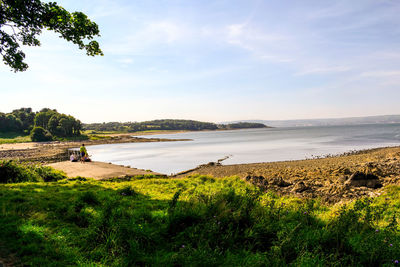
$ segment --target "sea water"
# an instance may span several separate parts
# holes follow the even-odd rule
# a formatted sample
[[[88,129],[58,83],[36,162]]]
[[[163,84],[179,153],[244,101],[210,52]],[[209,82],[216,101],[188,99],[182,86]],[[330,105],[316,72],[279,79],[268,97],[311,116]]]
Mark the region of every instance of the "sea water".
[[[215,162],[220,159],[230,156],[221,163],[226,164],[253,163],[304,159],[342,153],[357,150],[380,147],[396,146],[400,145],[400,124],[370,124],[368,125],[340,126],[273,128],[250,129],[226,131],[213,131],[191,132],[150,136],[157,138],[180,139],[191,139],[192,141],[158,142],[113,144],[90,146],[86,147],[93,160],[129,166],[141,169],[147,169],[166,174],[171,174],[181,172],[209,162]]]

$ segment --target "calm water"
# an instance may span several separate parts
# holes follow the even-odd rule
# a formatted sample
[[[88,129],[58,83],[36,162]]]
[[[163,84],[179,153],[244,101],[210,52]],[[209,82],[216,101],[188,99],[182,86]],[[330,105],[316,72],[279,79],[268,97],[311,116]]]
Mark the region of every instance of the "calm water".
[[[167,174],[175,173],[196,167],[196,166],[230,156],[223,164],[249,163],[304,159],[313,157],[346,152],[353,150],[400,145],[400,124],[380,124],[374,125],[340,126],[282,128],[262,129],[255,129],[228,131],[194,132],[153,136],[161,138],[193,139],[193,141],[115,144],[89,146],[88,151],[93,160],[131,166],[142,169],[148,169]]]

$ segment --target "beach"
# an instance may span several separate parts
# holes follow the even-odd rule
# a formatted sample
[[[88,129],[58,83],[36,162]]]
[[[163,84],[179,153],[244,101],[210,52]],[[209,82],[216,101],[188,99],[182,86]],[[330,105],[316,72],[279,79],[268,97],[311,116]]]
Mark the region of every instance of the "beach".
[[[310,198],[319,198],[327,202],[338,202],[366,196],[376,196],[381,194],[383,189],[387,186],[400,184],[400,146],[392,147],[369,149],[308,159],[270,162],[230,164],[228,160],[212,161],[198,166],[169,176],[180,178],[196,175],[205,175],[215,177],[221,177],[236,176],[258,186],[262,190],[266,191],[270,190],[282,195],[293,195]],[[105,160],[97,160],[83,164],[68,162],[68,149],[79,147],[83,141],[88,148],[89,153],[97,154],[94,145],[120,144],[124,148],[124,144],[135,143],[152,143],[157,142],[188,141],[184,135],[163,135],[158,138],[133,137],[129,134],[115,134],[106,139],[68,142],[30,143],[6,144],[0,145],[0,158],[45,164],[66,173],[69,178],[78,176],[99,179],[106,179],[120,177],[130,177],[147,174],[166,177],[169,173],[154,171],[162,162],[145,168],[134,164],[122,164]],[[351,181],[359,173],[375,179],[356,186]],[[107,147],[107,149],[117,149],[112,153],[120,155],[126,153],[113,146]],[[178,142],[177,146],[186,144],[186,142]],[[136,145],[134,151],[141,151]],[[156,151],[164,149],[154,147]],[[183,147],[179,147],[179,151],[184,151]],[[375,186],[367,186],[370,182]],[[231,134],[229,131],[223,134]],[[282,153],[286,153],[284,148]]]

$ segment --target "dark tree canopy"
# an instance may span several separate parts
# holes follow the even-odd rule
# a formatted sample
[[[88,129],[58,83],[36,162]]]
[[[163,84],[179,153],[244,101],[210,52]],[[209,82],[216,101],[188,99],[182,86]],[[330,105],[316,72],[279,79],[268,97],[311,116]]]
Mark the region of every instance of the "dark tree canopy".
[[[54,2],[45,3],[38,0],[0,0],[0,52],[4,62],[12,68],[15,72],[20,71],[24,71],[29,67],[24,61],[25,55],[19,45],[35,46],[39,46],[40,42],[37,38],[44,29],[50,30],[60,34],[60,37],[77,45],[81,49],[85,49],[87,54],[91,56],[99,55],[103,55],[101,50],[97,41],[92,40],[94,36],[100,36],[97,24],[89,20],[87,16],[81,12],[76,12],[70,13]]]
[[[25,134],[31,133],[31,137],[34,137],[36,141],[50,140],[53,137],[73,137],[81,135],[82,123],[77,119],[70,115],[60,113],[55,109],[44,108],[38,112],[33,112],[31,108],[19,108],[21,109],[14,110],[10,113],[0,113],[0,133],[11,133],[9,132]],[[41,138],[41,136],[45,136],[43,140]],[[35,128],[34,135],[32,132]]]
[[[82,128],[86,130],[103,131],[110,131],[133,132],[139,131],[158,130],[188,130],[193,131],[206,130],[229,129],[261,128],[267,127],[266,125],[259,123],[249,123],[243,122],[231,124],[217,124],[209,122],[204,122],[189,120],[183,120],[165,119],[163,120],[157,120],[141,122],[127,122],[123,123],[117,122],[100,123],[84,124]]]

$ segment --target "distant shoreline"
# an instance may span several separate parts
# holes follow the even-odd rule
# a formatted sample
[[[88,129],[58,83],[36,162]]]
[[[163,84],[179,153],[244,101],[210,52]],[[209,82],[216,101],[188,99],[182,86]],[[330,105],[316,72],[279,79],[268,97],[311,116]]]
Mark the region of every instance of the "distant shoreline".
[[[163,130],[155,132],[142,132],[144,133],[138,132],[130,133],[131,135],[136,136],[156,135],[173,134],[182,133],[186,133],[205,132],[210,132],[229,131],[247,130],[256,129],[264,129],[277,128],[275,127],[266,127],[264,128],[247,128],[227,129],[219,129],[211,130],[207,129],[201,130]]]

